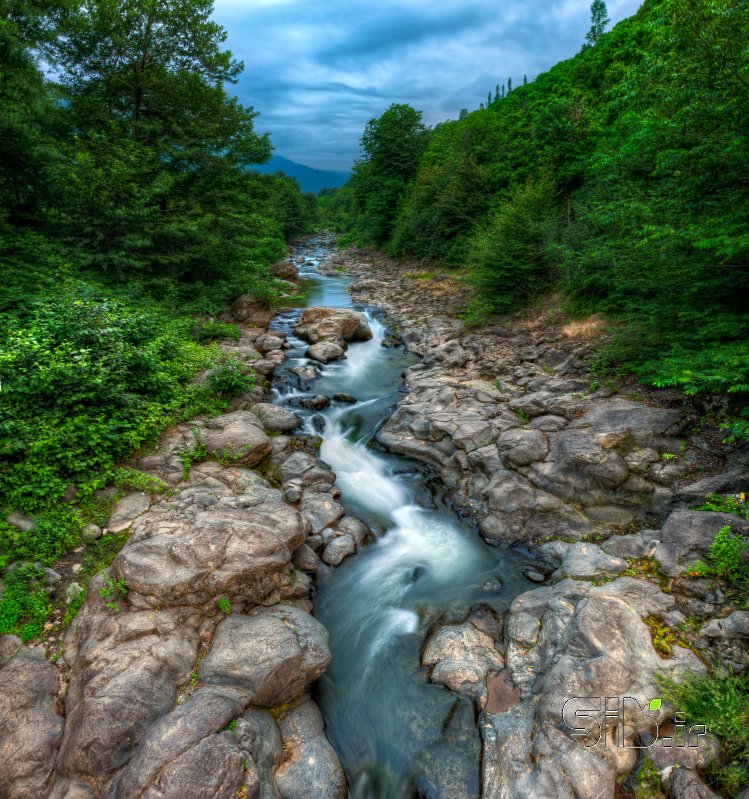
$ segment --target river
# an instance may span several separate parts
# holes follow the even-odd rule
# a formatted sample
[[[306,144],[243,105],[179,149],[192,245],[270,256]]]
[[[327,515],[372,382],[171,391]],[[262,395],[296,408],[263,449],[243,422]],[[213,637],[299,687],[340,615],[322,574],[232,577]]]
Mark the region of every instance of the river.
[[[387,325],[374,308],[357,307],[366,313],[374,339],[349,346],[346,359],[326,365],[313,384],[301,383],[293,369],[308,366],[305,343],[291,334],[301,308],[278,315],[272,327],[286,332],[292,347],[274,382],[275,403],[289,405],[304,417],[304,432],[322,436],[321,457],[335,472],[346,512],[365,520],[375,533],[375,542],[333,569],[321,564],[316,581],[315,615],[329,630],[333,663],[320,683],[317,698],[325,719],[328,736],[344,765],[353,799],[470,799],[480,796],[480,739],[474,702],[428,681],[428,670],[420,668],[420,654],[427,636],[441,623],[462,623],[471,612],[501,615],[516,595],[534,586],[521,573],[532,562],[520,551],[488,547],[473,528],[463,523],[444,501],[441,487],[424,467],[372,447],[373,435],[403,395],[403,372],[417,361],[401,347],[388,345]],[[307,260],[300,268],[300,285],[305,294],[305,306],[354,307],[347,289],[354,280],[345,274],[325,277],[314,270],[331,249],[325,241],[312,239],[296,250]],[[300,410],[295,404],[304,393],[332,396],[342,391],[356,397],[357,404],[334,402],[322,411]]]

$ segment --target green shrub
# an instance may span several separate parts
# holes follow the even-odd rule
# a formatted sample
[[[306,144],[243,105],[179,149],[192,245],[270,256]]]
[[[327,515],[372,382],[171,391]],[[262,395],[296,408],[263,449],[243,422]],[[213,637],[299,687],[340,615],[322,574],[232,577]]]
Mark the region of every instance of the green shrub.
[[[26,563],[10,569],[3,578],[4,586],[0,606],[0,634],[5,633],[18,635],[25,642],[42,633],[47,618],[51,610],[51,602],[46,589],[46,578],[43,568],[36,565]]]
[[[190,332],[191,337],[196,341],[203,343],[222,340],[232,340],[238,342],[240,339],[240,330],[236,325],[217,321],[208,321],[193,327]]]
[[[252,389],[256,384],[256,376],[254,372],[248,372],[242,363],[236,360],[227,360],[214,369],[208,379],[209,387],[218,395],[229,398],[236,396]]]
[[[704,676],[691,673],[681,682],[675,682],[662,676],[656,677],[664,697],[679,711],[684,712],[689,724],[705,724],[710,732],[720,738],[722,752],[720,761],[708,767],[708,775],[713,786],[721,795],[733,798],[737,796],[749,777],[749,674],[722,673]]]
[[[728,513],[736,515],[749,520],[749,505],[746,501],[743,494],[736,495],[720,494],[713,493],[708,496],[705,503],[694,508],[695,510]]]

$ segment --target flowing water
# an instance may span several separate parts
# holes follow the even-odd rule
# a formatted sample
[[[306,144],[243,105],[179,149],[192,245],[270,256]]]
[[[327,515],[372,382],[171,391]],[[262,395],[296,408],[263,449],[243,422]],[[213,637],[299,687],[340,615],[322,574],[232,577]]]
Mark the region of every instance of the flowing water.
[[[274,383],[277,403],[296,405],[300,395],[348,393],[358,400],[356,405],[334,402],[322,412],[294,409],[305,417],[305,432],[322,435],[321,457],[335,472],[346,511],[365,520],[375,532],[376,542],[333,569],[322,565],[318,572],[315,614],[329,630],[333,663],[319,685],[318,701],[326,722],[327,733],[345,768],[354,799],[466,799],[479,796],[480,741],[472,702],[428,681],[428,670],[420,668],[420,653],[426,637],[438,622],[462,622],[470,612],[502,612],[514,597],[531,586],[520,572],[531,562],[519,552],[487,547],[475,530],[463,524],[442,500],[439,487],[424,468],[401,457],[378,452],[369,445],[376,431],[403,395],[403,372],[417,360],[399,347],[385,346],[387,328],[371,309],[359,308],[366,313],[374,336],[371,341],[351,344],[345,360],[328,364],[313,383],[300,381],[293,369],[310,365],[304,354],[308,345],[290,335],[301,310],[281,314],[274,326],[288,334],[292,348]],[[300,269],[307,306],[352,307],[347,276],[323,277],[314,268],[331,249],[324,241],[313,241],[302,251],[308,261]]]

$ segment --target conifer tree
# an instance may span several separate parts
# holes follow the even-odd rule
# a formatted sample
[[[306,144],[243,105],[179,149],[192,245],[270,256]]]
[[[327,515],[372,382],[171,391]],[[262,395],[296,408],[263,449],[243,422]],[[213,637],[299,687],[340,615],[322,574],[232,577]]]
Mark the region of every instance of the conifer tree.
[[[609,21],[606,4],[603,0],[593,0],[591,7],[591,27],[585,37],[586,44],[583,47],[594,46],[602,36]]]

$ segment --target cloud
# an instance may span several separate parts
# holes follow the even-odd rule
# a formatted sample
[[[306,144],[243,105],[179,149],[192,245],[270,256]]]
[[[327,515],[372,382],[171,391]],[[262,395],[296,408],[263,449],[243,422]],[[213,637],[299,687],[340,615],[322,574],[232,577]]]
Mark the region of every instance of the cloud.
[[[502,6],[492,0],[385,0],[216,0],[215,19],[228,30],[228,46],[245,65],[245,71],[234,89],[241,101],[259,111],[258,130],[270,131],[277,153],[314,167],[347,170],[359,153],[358,142],[365,124],[395,102],[406,102],[423,111],[426,122],[433,124],[457,116],[461,108],[476,108],[494,86],[511,76],[517,86],[525,73],[531,78],[579,50],[589,23],[589,0],[561,0],[553,5],[541,0],[506,0]],[[640,0],[608,0],[609,14],[615,22],[636,11]]]

